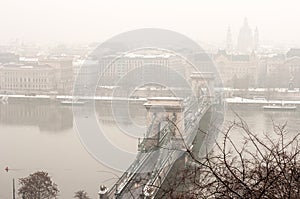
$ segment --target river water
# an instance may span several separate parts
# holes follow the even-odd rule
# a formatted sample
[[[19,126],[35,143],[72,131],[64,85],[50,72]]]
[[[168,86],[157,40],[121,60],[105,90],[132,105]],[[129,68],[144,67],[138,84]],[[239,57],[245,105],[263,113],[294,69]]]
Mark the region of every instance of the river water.
[[[12,178],[16,179],[27,176],[31,173],[40,170],[48,172],[60,189],[59,198],[64,199],[73,198],[74,192],[78,190],[86,190],[92,198],[98,198],[97,193],[100,185],[103,184],[110,186],[116,181],[116,177],[121,175],[121,172],[112,169],[100,163],[90,155],[80,141],[73,118],[72,107],[68,106],[64,106],[57,102],[41,101],[13,101],[6,104],[0,104],[0,199],[7,199],[12,198]],[[252,131],[261,132],[272,130],[272,120],[278,123],[288,122],[288,129],[290,134],[293,135],[300,129],[300,111],[288,112],[277,112],[263,111],[260,107],[238,106],[226,107],[225,121],[232,121],[235,117],[233,110],[242,117],[248,124]],[[109,110],[110,105],[106,103],[97,103],[96,108],[99,119],[99,124],[103,126],[107,133],[105,134],[119,147],[131,152],[135,153],[137,149],[137,139],[131,137],[121,132],[116,126],[112,119]],[[145,110],[142,105],[135,105],[131,114],[137,124],[142,126],[145,125]],[[4,170],[7,165],[10,169],[8,173]],[[15,187],[18,188],[18,182]]]

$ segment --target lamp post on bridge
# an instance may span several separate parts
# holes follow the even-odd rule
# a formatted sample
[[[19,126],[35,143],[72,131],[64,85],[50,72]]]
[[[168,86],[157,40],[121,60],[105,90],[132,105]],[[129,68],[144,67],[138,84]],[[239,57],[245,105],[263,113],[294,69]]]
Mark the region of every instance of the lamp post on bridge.
[[[15,179],[13,177],[13,199],[15,199]]]
[[[99,195],[99,199],[108,199],[108,194],[107,196],[108,190],[108,188],[106,186],[102,185],[101,185],[98,193]]]

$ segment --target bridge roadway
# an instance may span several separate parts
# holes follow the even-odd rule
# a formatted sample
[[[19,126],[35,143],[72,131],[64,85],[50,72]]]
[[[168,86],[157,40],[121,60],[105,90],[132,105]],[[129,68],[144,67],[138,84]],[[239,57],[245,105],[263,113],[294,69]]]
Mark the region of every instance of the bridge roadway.
[[[167,140],[167,135],[158,147],[155,147],[150,150],[146,151],[141,150],[134,161],[129,168],[121,177],[108,193],[108,198],[140,198],[146,196],[153,198],[163,183],[174,163],[186,151],[186,147],[191,147],[197,133],[200,121],[207,111],[211,106],[210,102],[205,102],[203,99],[199,107],[195,109],[194,113],[190,114],[191,110],[195,103],[185,108],[185,115],[187,115],[184,132],[181,138],[170,137]]]

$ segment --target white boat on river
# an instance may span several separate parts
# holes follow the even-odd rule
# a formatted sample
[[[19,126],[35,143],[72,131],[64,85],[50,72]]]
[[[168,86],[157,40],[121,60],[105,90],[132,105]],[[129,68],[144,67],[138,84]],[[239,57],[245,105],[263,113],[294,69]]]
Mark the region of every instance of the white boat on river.
[[[288,105],[267,105],[262,107],[264,108],[262,109],[267,110],[282,110],[289,111],[296,110],[297,108],[296,106]]]
[[[83,105],[87,102],[84,101],[74,100],[65,100],[61,101],[61,104],[64,105]]]

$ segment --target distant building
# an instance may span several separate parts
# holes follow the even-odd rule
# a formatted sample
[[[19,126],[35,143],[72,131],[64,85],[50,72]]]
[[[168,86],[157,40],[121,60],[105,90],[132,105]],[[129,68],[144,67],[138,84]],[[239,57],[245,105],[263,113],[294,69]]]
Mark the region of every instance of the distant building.
[[[300,87],[300,49],[292,48],[286,54],[278,54],[268,57],[264,58],[265,65],[266,69],[266,79],[265,77],[266,82],[265,86],[268,87],[273,88],[277,88],[281,87],[286,88],[291,86],[294,87]]]
[[[172,54],[166,53],[148,54],[144,52],[137,52],[133,53],[129,53],[124,55],[116,56],[107,56],[101,59],[100,65],[100,69],[101,79],[102,79],[101,83],[106,84],[111,84],[128,74],[136,70],[135,74],[136,73],[140,73],[139,78],[138,76],[138,81],[143,81],[152,74],[147,74],[147,71],[143,71],[149,66],[153,66],[153,68],[157,66],[156,76],[161,75],[163,71],[164,76],[167,77],[166,71],[169,66],[175,66],[174,70],[182,71],[181,67],[176,69],[176,65],[178,67],[177,61]]]
[[[284,68],[283,69],[285,62],[285,55],[283,54],[278,54],[268,58],[267,61],[267,69],[266,71],[267,75],[272,75],[270,76],[280,74]]]
[[[47,65],[34,65],[12,64],[5,64],[0,66],[0,88],[1,92],[26,94],[32,94],[47,93],[54,90],[54,70],[51,66]]]
[[[233,46],[232,35],[230,27],[228,27],[228,29],[226,39],[226,51],[230,53],[233,51]]]
[[[295,85],[293,86],[300,87],[300,53],[300,49],[296,48],[292,48],[287,52],[285,66],[289,70],[290,74],[290,79]],[[287,81],[289,81],[288,78]]]
[[[212,59],[212,55],[208,55],[208,54],[204,52],[200,52],[192,55],[191,59],[196,66],[197,64],[198,69],[202,72],[213,72],[214,64]]]
[[[252,51],[253,49],[253,34],[251,28],[249,27],[247,17],[246,19],[245,17],[243,26],[241,28],[238,36],[237,47],[238,52],[245,54],[246,54]]]
[[[254,51],[257,51],[259,48],[259,32],[257,26],[253,34],[252,30],[249,25],[248,22],[247,18],[245,18],[244,21],[243,25],[240,29],[238,36],[237,43],[236,52],[240,54],[250,54]],[[228,49],[226,50],[229,52],[230,52]],[[228,36],[228,31],[227,34]]]
[[[254,45],[253,48],[254,46],[253,50],[257,51],[259,47],[259,32],[257,26],[254,33],[254,39],[253,43],[254,41]]]
[[[98,78],[99,68],[100,67],[99,62],[98,60],[92,58],[88,58],[86,59],[80,59],[74,60],[73,64],[74,70],[74,85],[76,89],[82,89],[79,91],[80,90],[76,90],[76,93],[85,93],[89,90],[86,89],[92,88],[92,85],[96,83],[97,83]]]
[[[287,52],[286,56],[287,58],[298,57],[300,56],[300,48],[292,48]]]
[[[19,60],[19,56],[15,54],[11,53],[0,53],[0,64],[10,63],[14,62],[12,63],[17,63]]]
[[[255,54],[247,55],[243,55],[229,54],[224,50],[219,50],[219,52],[214,56],[214,60],[223,82],[225,86],[232,86],[234,83],[234,81],[239,81],[244,82],[245,86],[254,86],[256,83],[258,72],[258,60],[256,55]]]
[[[268,87],[286,87],[287,85],[287,83],[290,78],[288,66],[287,68],[285,64],[286,62],[286,56],[283,54],[278,54],[267,58],[266,61],[266,82],[265,86]]]
[[[60,57],[49,57],[47,58],[43,58],[38,60],[38,63],[42,65],[47,65],[51,66],[54,70],[54,88],[58,93],[63,94],[69,94],[72,92],[73,88],[74,79],[73,64],[73,60],[72,58]]]

